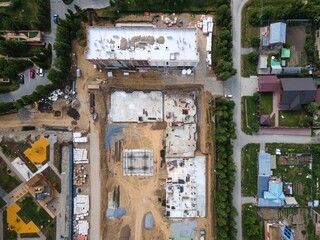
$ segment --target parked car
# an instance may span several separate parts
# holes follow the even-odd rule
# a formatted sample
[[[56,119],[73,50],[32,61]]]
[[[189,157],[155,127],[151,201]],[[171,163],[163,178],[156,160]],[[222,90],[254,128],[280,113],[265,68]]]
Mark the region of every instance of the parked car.
[[[39,76],[42,77],[44,76],[44,71],[41,67],[39,70]]]
[[[57,24],[58,24],[59,15],[58,14],[54,14],[53,19],[54,23]]]
[[[35,70],[34,69],[30,69],[30,78],[34,78],[35,76]]]
[[[20,84],[24,84],[24,75],[22,74],[20,74],[19,79]]]
[[[227,98],[232,98],[232,95],[230,94],[225,94],[224,97]]]

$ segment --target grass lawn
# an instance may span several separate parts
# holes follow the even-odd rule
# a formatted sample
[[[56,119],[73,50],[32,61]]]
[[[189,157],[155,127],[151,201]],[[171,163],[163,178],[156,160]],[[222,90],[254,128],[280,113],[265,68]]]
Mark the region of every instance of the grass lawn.
[[[300,206],[306,206],[306,199],[310,199],[312,197],[311,194],[312,181],[310,178],[306,178],[307,175],[311,173],[308,167],[308,165],[301,165],[292,167],[286,166],[277,165],[277,168],[273,170],[273,175],[281,177],[282,181],[285,182],[292,182],[293,186],[298,183],[301,183],[303,187],[303,190],[300,195],[299,193],[294,191],[293,194]]]
[[[17,90],[18,89],[20,85],[17,79],[12,79],[10,83],[0,83],[0,93],[5,93]]]
[[[3,199],[3,198],[0,197],[0,210],[4,205],[5,207],[6,203]]]
[[[279,126],[294,127],[308,127],[310,126],[308,122],[307,123],[308,115],[302,108],[302,110],[294,111],[286,110],[288,111],[279,111]]]
[[[243,227],[242,230],[242,234],[243,240],[253,240],[251,239],[259,240],[263,240],[263,220],[258,216],[259,209],[258,207],[252,204],[243,204],[242,207],[242,223]]]
[[[271,154],[275,154],[276,149],[280,149],[282,154],[291,153],[310,153],[313,145],[305,144],[301,144],[283,143],[266,143],[265,148],[266,146],[266,152],[270,153]]]
[[[23,22],[30,29],[34,29],[32,22],[37,22],[37,16],[38,6],[35,0],[20,0],[14,10],[8,7],[0,7],[0,13],[7,14],[11,16],[16,20],[20,22]]]
[[[51,168],[52,167],[49,167],[45,169],[42,173],[45,177],[60,194],[61,191],[61,181],[60,179]]]
[[[256,102],[255,97],[251,96],[244,96],[241,101],[242,103],[242,131],[247,134],[252,134],[255,127],[254,125],[257,124],[257,119]]]
[[[59,171],[61,174],[61,167],[62,167],[61,165],[62,161],[61,157],[62,153],[61,154],[62,148],[62,147],[61,143],[58,142],[54,144],[54,165]]]
[[[26,195],[23,199],[18,201],[17,203],[21,208],[21,210],[17,213],[21,218],[24,222],[28,223],[28,222],[32,221],[36,224],[39,229],[46,228],[53,220],[47,212],[41,207],[37,204],[31,195]]]
[[[55,218],[47,228],[42,230],[43,234],[45,235],[47,240],[55,240],[56,238],[56,220]]]
[[[25,234],[20,234],[20,237],[23,238],[39,238],[40,236],[36,233],[23,233]]]
[[[260,96],[260,113],[263,114],[271,114],[273,110],[273,93],[261,93]]]
[[[3,211],[3,230],[2,228],[3,234],[3,239],[8,240],[16,240],[17,238],[17,233],[14,231],[12,231],[8,230],[7,215],[7,211]]]
[[[173,1],[159,0],[155,1],[135,0],[130,0],[127,5],[127,1],[120,1],[123,3],[115,4],[119,6],[114,6],[96,10],[97,15],[100,17],[110,17],[110,12],[114,12],[119,9],[120,14],[122,13],[131,12],[135,12],[143,14],[144,11],[159,12],[177,12],[175,11],[182,12],[203,11],[207,12],[210,11],[214,11],[215,9],[214,3],[210,0],[200,0],[202,1],[194,0],[185,0],[182,4],[177,1]]]
[[[13,190],[19,185],[20,185],[21,181],[16,177],[11,176],[7,174],[7,169],[6,167],[0,170],[0,186],[5,192],[9,193]]]
[[[251,64],[248,59],[247,55],[241,55],[241,76],[244,77],[248,77],[254,75],[254,76],[257,75],[257,69],[256,71],[257,66],[255,64]]]
[[[256,196],[257,192],[257,188],[258,166],[258,153],[260,148],[260,144],[248,144],[243,147],[241,156],[242,170],[242,196],[247,197]]]
[[[248,10],[249,4],[246,4],[243,9],[242,12],[241,34],[241,46],[245,48],[250,47],[251,47],[251,39],[254,37],[259,37],[259,31],[258,27],[255,27],[251,25],[248,21],[249,11]]]

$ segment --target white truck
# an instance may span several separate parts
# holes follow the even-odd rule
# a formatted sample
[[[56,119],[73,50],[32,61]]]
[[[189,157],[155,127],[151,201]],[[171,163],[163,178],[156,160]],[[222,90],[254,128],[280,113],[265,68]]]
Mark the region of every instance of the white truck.
[[[205,230],[204,229],[200,229],[200,240],[205,240]]]

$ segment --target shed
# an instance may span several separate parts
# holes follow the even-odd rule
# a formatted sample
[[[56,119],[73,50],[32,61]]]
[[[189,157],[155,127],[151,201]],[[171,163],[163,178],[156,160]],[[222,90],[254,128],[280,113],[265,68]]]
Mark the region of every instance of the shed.
[[[285,205],[286,207],[290,207],[297,206],[298,204],[298,203],[295,198],[296,197],[286,197],[285,200]]]
[[[273,60],[271,60],[271,74],[281,74],[282,71],[281,62]]]
[[[260,125],[263,126],[270,126],[271,124],[270,115],[266,114],[267,115],[261,115],[260,118]]]
[[[265,55],[260,55],[259,58],[259,68],[262,69],[266,69],[267,67],[267,61],[268,57]]]
[[[276,155],[271,155],[271,169],[276,169],[277,168],[276,161]]]
[[[290,58],[291,53],[290,48],[282,48],[281,51],[281,58],[287,58],[285,59]]]

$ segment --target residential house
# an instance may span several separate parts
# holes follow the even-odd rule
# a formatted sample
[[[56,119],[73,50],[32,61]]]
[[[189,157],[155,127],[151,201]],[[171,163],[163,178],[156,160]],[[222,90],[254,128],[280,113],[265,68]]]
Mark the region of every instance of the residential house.
[[[274,23],[270,24],[270,35],[269,44],[272,45],[276,45],[286,43],[286,23],[280,22],[276,22],[278,23]]]
[[[264,239],[267,240],[294,240],[295,238],[294,233],[288,226],[283,223],[279,221],[269,220],[265,220],[264,223],[264,235],[265,235]]]
[[[278,23],[273,23],[269,25],[271,26],[261,27],[260,29],[261,47],[264,48],[272,47],[281,45],[284,43],[286,43],[286,23],[280,22],[276,22]]]
[[[316,94],[317,90],[315,86],[314,82],[312,78],[282,78],[280,79],[281,85],[280,99],[279,106],[280,108],[290,110],[300,110],[302,106],[311,102],[315,99]]]

